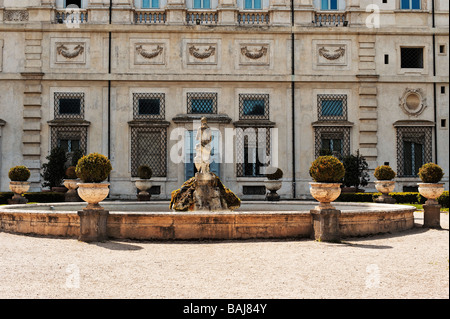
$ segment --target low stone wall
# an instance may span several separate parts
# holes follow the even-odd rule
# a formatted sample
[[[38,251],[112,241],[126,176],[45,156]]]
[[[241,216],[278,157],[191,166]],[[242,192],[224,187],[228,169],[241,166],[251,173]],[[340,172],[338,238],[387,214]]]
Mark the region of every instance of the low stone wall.
[[[134,213],[113,211],[109,208],[110,212],[107,223],[107,235],[112,239],[161,240],[190,240],[207,239],[226,240],[231,239],[310,238],[312,234],[312,218],[309,211],[267,211],[245,212],[205,213],[176,212]],[[410,206],[363,204],[352,204],[352,210],[342,210],[339,226],[342,238],[403,231],[414,227],[414,214],[415,208]],[[47,236],[59,236],[71,238],[78,238],[80,230],[80,220],[76,208],[72,207],[72,211],[57,211],[48,208],[48,204],[40,207],[47,207],[41,211],[20,209],[20,205],[14,208],[6,206],[0,207],[0,231]],[[353,209],[361,206],[361,212]],[[291,202],[289,208],[296,207]]]

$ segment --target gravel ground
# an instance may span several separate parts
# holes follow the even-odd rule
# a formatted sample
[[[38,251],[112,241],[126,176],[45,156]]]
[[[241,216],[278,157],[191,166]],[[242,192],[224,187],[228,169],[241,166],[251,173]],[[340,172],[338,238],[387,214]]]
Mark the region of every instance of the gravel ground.
[[[449,298],[449,213],[441,213],[442,230],[421,229],[423,213],[415,213],[416,225],[414,229],[399,233],[347,239],[341,244],[321,243],[310,240],[282,240],[171,242],[112,241],[94,244],[86,244],[73,239],[47,238],[0,233],[0,299],[17,298],[102,298],[169,298],[173,299],[206,298],[230,299],[239,298],[293,298],[297,299],[338,298],[352,299],[357,298]]]

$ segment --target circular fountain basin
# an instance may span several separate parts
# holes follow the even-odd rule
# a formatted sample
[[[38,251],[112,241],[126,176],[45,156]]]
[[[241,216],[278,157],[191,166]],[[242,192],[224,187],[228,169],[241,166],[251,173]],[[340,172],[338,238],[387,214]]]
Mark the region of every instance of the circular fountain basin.
[[[317,206],[318,202],[294,201],[264,202],[258,201],[244,201],[238,210],[222,212],[175,212],[169,210],[169,203],[165,201],[137,202],[106,201],[99,204],[109,212],[107,223],[107,234],[109,238],[120,239],[154,240],[235,239],[266,238],[310,238],[313,231],[310,210]],[[86,202],[76,203],[54,203],[0,206],[0,231],[47,236],[58,236],[78,238],[80,229],[80,221],[77,212],[86,207]],[[372,203],[350,203],[334,202],[334,206],[341,211],[339,228],[343,238],[407,230],[414,227],[414,215],[415,207],[410,206]]]

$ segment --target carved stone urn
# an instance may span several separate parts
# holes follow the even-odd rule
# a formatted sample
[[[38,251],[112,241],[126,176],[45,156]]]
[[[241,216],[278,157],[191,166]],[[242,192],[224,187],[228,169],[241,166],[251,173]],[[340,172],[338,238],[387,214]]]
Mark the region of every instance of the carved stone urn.
[[[139,192],[137,196],[138,200],[141,201],[149,201],[151,197],[151,195],[148,191],[152,186],[152,182],[148,179],[139,179],[135,181],[135,185]]]
[[[10,181],[9,187],[12,192],[14,192],[14,196],[10,199],[8,201],[9,204],[25,204],[29,201],[24,197],[21,195],[25,193],[29,190],[30,186],[30,182],[26,181]]]
[[[375,199],[375,202],[380,203],[384,203],[395,204],[396,200],[390,196],[389,197],[389,193],[393,192],[395,188],[395,181],[391,180],[377,180],[379,181],[375,181],[375,187],[378,191],[382,193],[379,197]]]
[[[336,208],[330,204],[338,198],[341,193],[341,189],[340,187],[341,183],[330,183],[310,182],[310,192],[313,197],[320,203],[315,209],[334,209]]]
[[[441,229],[440,220],[440,212],[441,206],[436,199],[444,192],[444,183],[418,183],[418,190],[420,194],[428,199],[423,206],[424,212],[424,220],[423,227],[430,228]]]
[[[110,183],[77,183],[78,187],[78,194],[82,200],[88,203],[85,209],[90,210],[88,209],[96,210],[100,210],[104,209],[98,204],[102,201],[108,196]]]
[[[65,201],[68,202],[78,202],[80,199],[76,190],[77,190],[79,181],[78,179],[65,179],[63,183],[64,185],[68,190],[65,194]]]

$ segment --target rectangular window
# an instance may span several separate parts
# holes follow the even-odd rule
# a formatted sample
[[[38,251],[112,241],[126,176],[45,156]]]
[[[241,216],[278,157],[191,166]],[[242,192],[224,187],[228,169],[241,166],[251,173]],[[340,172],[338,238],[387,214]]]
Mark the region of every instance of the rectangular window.
[[[67,115],[72,114],[79,115],[81,111],[81,99],[79,98],[61,98],[59,101],[59,113],[60,115],[69,114]]]
[[[264,175],[264,167],[268,166],[270,159],[270,127],[249,127],[247,128],[237,128],[236,133],[236,162],[237,176],[248,177],[256,177]]]
[[[432,127],[420,127],[413,126],[409,127],[397,127],[397,163],[398,171],[397,173],[399,177],[417,177],[419,168],[424,164],[432,161]]]
[[[208,93],[196,92],[194,93],[187,93],[187,114],[217,114],[217,93]]]
[[[347,120],[347,94],[317,94],[318,116],[318,120]]]
[[[164,119],[165,115],[165,93],[133,93],[133,119]]]
[[[147,8],[159,8],[159,0],[142,0],[142,8],[146,9]]]
[[[446,92],[445,87],[445,86],[441,86],[441,94],[445,94],[445,90]]]
[[[142,165],[148,165],[152,170],[153,177],[166,177],[167,153],[167,132],[166,128],[154,127],[131,127],[131,173],[133,177],[137,176],[138,167]]]
[[[389,55],[385,54],[384,57],[384,62],[385,64],[389,64]]]
[[[76,126],[70,125],[56,125],[51,127],[51,148],[62,147],[69,155],[75,152],[79,151],[83,154],[87,154],[87,133],[88,129],[87,125],[80,125]]]
[[[401,0],[401,4],[400,8],[403,9],[414,9],[416,10],[421,8],[421,3],[420,5],[421,0]]]
[[[262,1],[260,0],[245,0],[244,7],[244,9],[262,9]]]
[[[269,120],[269,94],[239,94],[239,119],[262,119]]]
[[[60,92],[54,92],[54,113],[55,119],[84,119],[84,93]]]
[[[423,68],[423,53],[424,49],[422,48],[401,48],[401,68]]]
[[[338,6],[338,0],[322,0],[321,3],[321,9],[324,10],[337,10]]]
[[[65,153],[74,152],[80,150],[80,140],[78,139],[60,139],[58,145],[58,146],[62,148],[67,152]]]
[[[318,126],[314,127],[315,135],[315,157],[326,155],[333,155],[341,159],[342,157],[350,154],[350,127],[346,126]]]
[[[194,9],[211,9],[210,0],[194,0]]]

